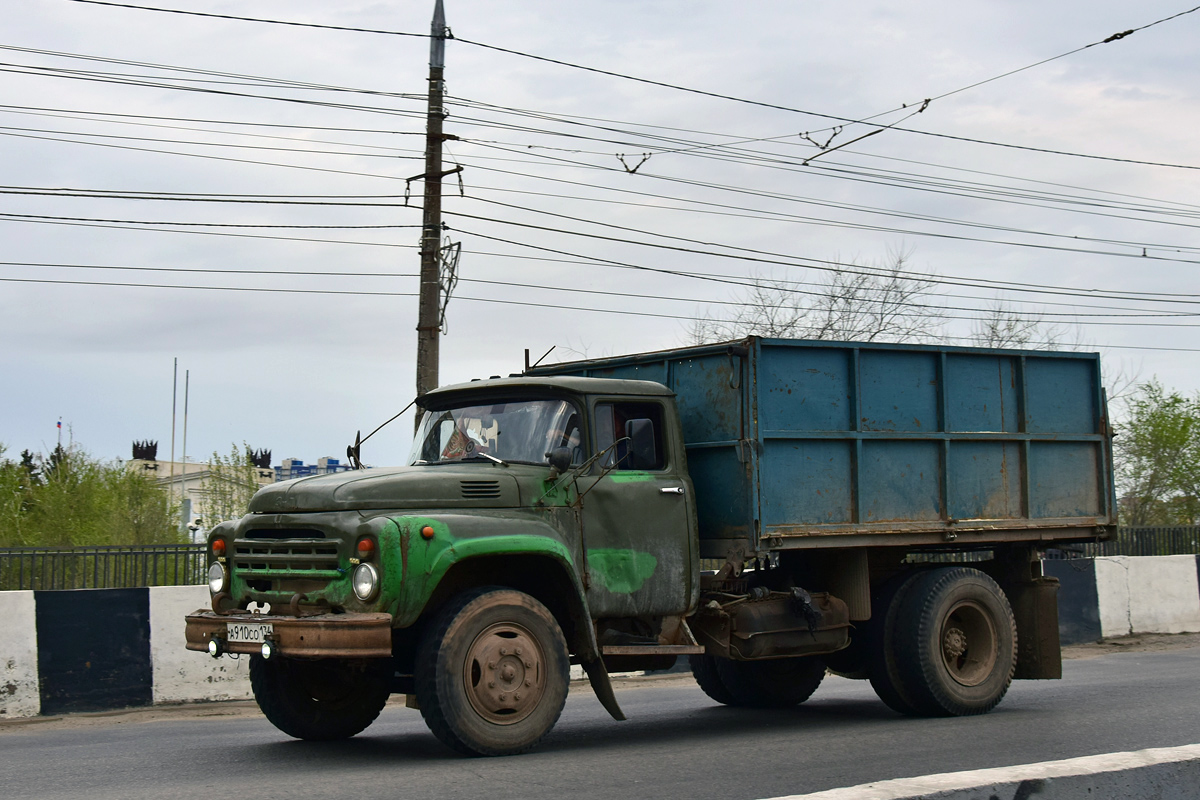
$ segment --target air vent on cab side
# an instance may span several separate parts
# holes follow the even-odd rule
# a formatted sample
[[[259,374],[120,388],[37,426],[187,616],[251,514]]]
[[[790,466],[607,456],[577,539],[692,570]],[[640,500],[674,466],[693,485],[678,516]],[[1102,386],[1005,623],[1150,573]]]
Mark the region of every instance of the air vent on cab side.
[[[461,494],[464,499],[498,499],[501,495],[499,480],[464,480],[460,482],[461,488]]]

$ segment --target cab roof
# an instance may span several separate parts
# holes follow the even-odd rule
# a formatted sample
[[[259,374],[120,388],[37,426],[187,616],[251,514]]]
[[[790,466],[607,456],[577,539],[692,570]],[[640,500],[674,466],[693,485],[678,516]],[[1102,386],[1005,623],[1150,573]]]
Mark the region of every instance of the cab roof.
[[[515,376],[507,378],[495,378],[445,386],[428,392],[416,401],[423,409],[454,402],[458,397],[470,397],[481,395],[513,398],[551,393],[652,396],[674,396],[673,392],[665,386],[654,381],[566,376],[552,376],[536,377]]]

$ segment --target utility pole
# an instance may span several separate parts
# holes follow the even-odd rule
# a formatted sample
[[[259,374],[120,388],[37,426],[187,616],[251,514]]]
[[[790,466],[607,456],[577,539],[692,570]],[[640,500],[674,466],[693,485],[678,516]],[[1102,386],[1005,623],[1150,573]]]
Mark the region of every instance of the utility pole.
[[[420,247],[420,274],[417,357],[416,362],[416,390],[418,397],[437,387],[439,378],[439,337],[442,329],[440,280],[441,204],[442,179],[446,174],[442,168],[444,104],[444,56],[446,29],[442,0],[436,0],[431,29],[427,123],[424,183],[423,225]],[[420,422],[419,410],[415,421]]]

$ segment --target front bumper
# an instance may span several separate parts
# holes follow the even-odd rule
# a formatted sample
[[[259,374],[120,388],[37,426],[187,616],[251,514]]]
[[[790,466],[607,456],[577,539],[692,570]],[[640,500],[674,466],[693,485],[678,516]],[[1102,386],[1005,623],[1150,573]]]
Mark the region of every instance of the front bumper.
[[[199,610],[186,616],[186,649],[207,652],[210,640],[215,637],[221,639],[223,652],[256,654],[261,651],[261,642],[228,642],[227,628],[230,623],[272,623],[274,633],[269,637],[277,653],[287,657],[310,658],[384,658],[392,655],[392,617],[385,613],[354,613],[330,614],[302,617],[254,614],[233,614],[219,615],[211,611]]]

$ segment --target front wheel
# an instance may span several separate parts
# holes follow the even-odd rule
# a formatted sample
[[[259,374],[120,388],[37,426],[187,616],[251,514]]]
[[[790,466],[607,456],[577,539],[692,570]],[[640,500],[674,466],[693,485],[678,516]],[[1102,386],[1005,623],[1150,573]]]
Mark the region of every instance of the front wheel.
[[[513,755],[532,749],[551,729],[561,715],[569,685],[569,659],[566,641],[554,617],[541,602],[517,590],[493,587],[463,592],[440,611],[423,636],[417,655],[415,688],[422,715],[435,736],[455,750],[468,755]]]
[[[278,657],[269,660],[252,654],[250,664],[250,682],[256,701],[268,720],[284,733],[299,739],[322,741],[346,739],[362,731],[374,721],[384,706],[390,694],[391,660],[353,661],[330,659],[303,661]]]

